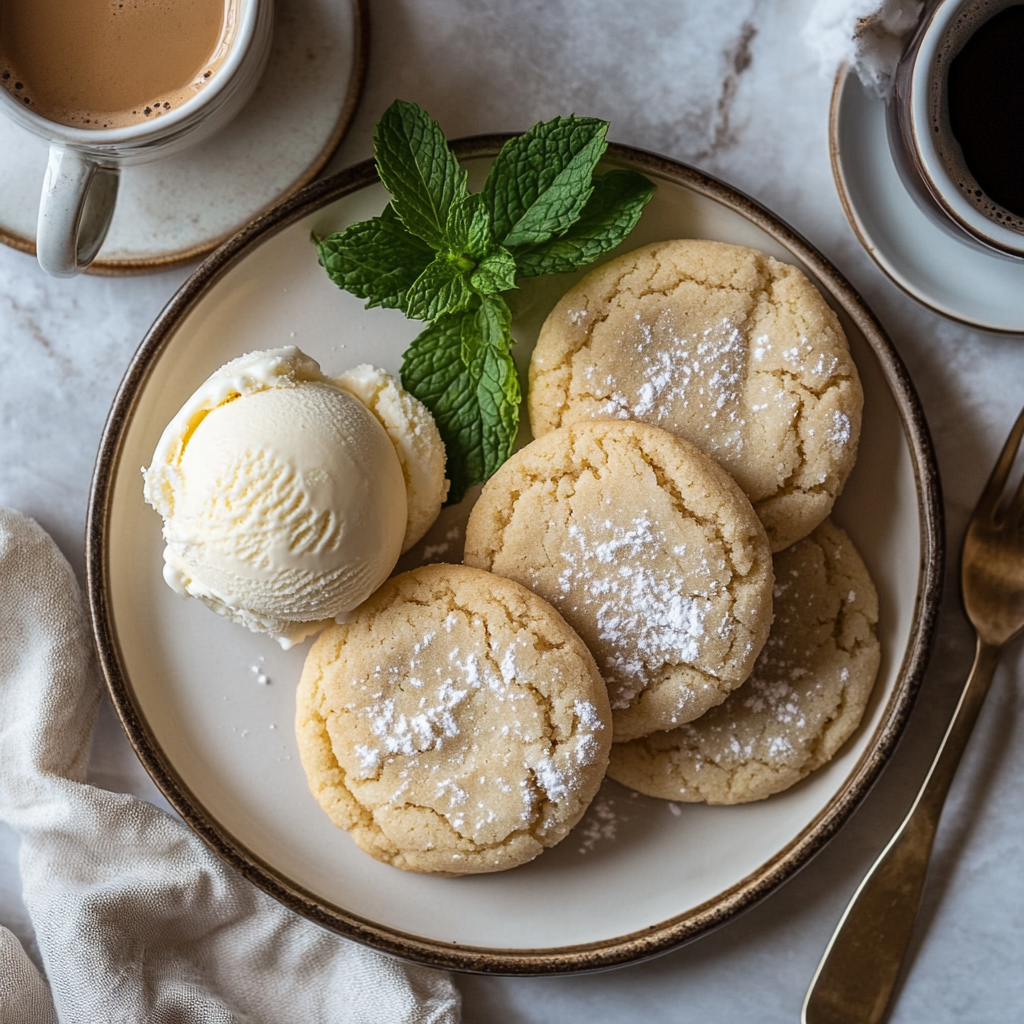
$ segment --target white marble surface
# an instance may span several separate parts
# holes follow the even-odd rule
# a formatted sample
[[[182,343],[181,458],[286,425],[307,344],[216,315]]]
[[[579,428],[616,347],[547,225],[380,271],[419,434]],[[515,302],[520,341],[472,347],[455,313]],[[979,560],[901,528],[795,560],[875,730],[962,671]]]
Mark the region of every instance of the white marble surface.
[[[805,987],[846,900],[910,801],[970,664],[972,638],[960,612],[954,571],[965,519],[1024,396],[1024,339],[993,336],[954,325],[917,306],[890,283],[861,250],[843,215],[831,180],[826,133],[831,78],[820,74],[800,34],[811,0],[655,0],[627,6],[605,0],[500,3],[496,0],[379,0],[373,4],[373,47],[367,91],[355,128],[331,165],[336,169],[368,156],[373,122],[395,96],[416,100],[436,117],[450,136],[525,127],[541,118],[571,111],[609,118],[611,138],[694,163],[738,186],[775,210],[833,259],[870,303],[893,337],[921,394],[936,444],[945,488],[951,568],[937,650],[905,738],[875,790],[831,845],[793,881],[740,919],[708,938],[650,963],[595,976],[548,979],[461,978],[468,1024],[632,1021],[797,1022]],[[47,280],[28,256],[0,248],[0,502],[33,515],[49,530],[80,573],[89,479],[103,421],[121,375],[152,318],[188,274],[187,270],[140,278]],[[1024,836],[1019,795],[1024,786],[1024,738],[1017,706],[1024,654],[1019,642],[1008,649],[945,813],[911,962],[892,1021],[967,1024],[1012,1019],[1024,1003]],[[94,745],[93,781],[160,800],[105,707]],[[31,944],[31,929],[17,895],[16,837],[0,825],[0,919]]]

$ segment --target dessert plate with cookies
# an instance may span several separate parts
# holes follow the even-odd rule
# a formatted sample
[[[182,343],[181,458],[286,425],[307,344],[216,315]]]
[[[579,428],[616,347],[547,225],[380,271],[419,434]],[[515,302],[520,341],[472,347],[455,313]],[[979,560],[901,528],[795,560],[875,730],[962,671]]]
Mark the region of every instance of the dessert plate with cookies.
[[[520,281],[509,297],[523,414],[512,457],[452,504],[430,416],[400,385],[401,356],[420,329],[397,309],[371,309],[327,280],[311,241],[383,213],[389,197],[370,162],[313,185],[253,223],[206,260],[160,315],[129,368],[109,417],[92,485],[88,534],[88,593],[102,668],[129,740],[170,802],[208,844],[249,879],[298,912],[350,938],[425,964],[472,972],[536,974],[599,970],[656,955],[718,927],[783,884],[834,835],[876,779],[902,732],[923,674],[936,623],[944,557],[936,460],[912,382],[877,320],[837,270],[805,240],[753,200],[684,164],[612,144],[601,166],[646,175],[655,192],[627,241],[586,270]],[[322,472],[304,462],[317,444],[360,482],[345,514],[360,524],[338,565],[324,560],[340,528]],[[483,136],[453,146],[478,188],[507,136]],[[283,549],[252,561],[252,530],[287,531]],[[339,423],[353,423],[359,443],[329,444]],[[267,452],[295,443],[294,473]],[[313,560],[331,587],[311,585]],[[265,407],[284,426],[263,430]]]

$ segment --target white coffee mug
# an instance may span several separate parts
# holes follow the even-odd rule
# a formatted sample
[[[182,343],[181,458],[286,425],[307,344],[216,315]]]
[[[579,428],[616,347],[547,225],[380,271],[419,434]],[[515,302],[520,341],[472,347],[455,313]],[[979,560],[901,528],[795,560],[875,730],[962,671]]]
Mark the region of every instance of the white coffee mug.
[[[998,207],[977,188],[950,128],[946,92],[949,67],[964,44],[984,22],[1021,0],[942,0],[925,8],[920,26],[901,57],[895,74],[893,88],[887,107],[888,142],[901,177],[915,201],[934,222],[965,244],[1013,260],[1024,259],[1024,219]],[[999,208],[1002,222],[985,213]]]
[[[50,143],[49,158],[43,182],[37,224],[36,247],[38,262],[47,273],[60,277],[72,277],[87,268],[100,250],[114,213],[120,167],[162,158],[212,136],[235,116],[251,96],[265,68],[269,56],[273,25],[273,0],[238,0],[237,23],[228,53],[210,83],[181,106],[153,120],[118,128],[95,130],[70,127],[45,118],[20,103],[4,89],[0,89],[0,109],[20,125]]]

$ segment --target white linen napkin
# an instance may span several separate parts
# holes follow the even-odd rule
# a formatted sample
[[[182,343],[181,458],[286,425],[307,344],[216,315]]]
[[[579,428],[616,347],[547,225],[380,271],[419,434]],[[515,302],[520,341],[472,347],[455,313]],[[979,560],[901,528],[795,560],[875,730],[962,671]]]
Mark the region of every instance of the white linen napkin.
[[[804,29],[804,39],[818,57],[823,71],[831,76],[843,61],[852,66],[865,86],[869,87],[882,99],[888,94],[893,74],[904,46],[917,24],[923,7],[923,0],[817,0]]]
[[[230,1024],[318,1024],[322,1022],[457,1024],[460,997],[448,975],[396,960],[331,934],[282,907],[219,860],[182,823],[145,801],[83,783],[100,694],[81,598],[72,570],[42,528],[22,515],[0,508],[0,818],[21,834],[20,859],[24,899],[34,926],[46,974],[45,981],[12,932],[0,926],[0,1020],[5,1024],[117,1024],[121,1022]]]

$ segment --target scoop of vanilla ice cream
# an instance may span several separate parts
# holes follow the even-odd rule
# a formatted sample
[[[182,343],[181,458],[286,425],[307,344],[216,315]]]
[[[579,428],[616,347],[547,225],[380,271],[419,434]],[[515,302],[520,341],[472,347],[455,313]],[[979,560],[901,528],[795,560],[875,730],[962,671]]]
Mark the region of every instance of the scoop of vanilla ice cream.
[[[406,551],[423,537],[436,520],[448,493],[449,483],[445,476],[446,450],[433,415],[421,401],[403,389],[398,381],[383,369],[366,363],[344,373],[335,380],[339,386],[359,399],[381,422],[394,446],[402,468],[407,490],[408,517],[402,552]]]
[[[401,551],[408,520],[405,479],[395,448],[383,426],[362,402],[323,375],[318,364],[294,347],[245,354],[220,368],[198,389],[164,431],[145,476],[145,498],[164,517],[164,578],[178,592],[199,598],[216,611],[255,631],[273,634],[285,647],[360,604],[388,577]]]

